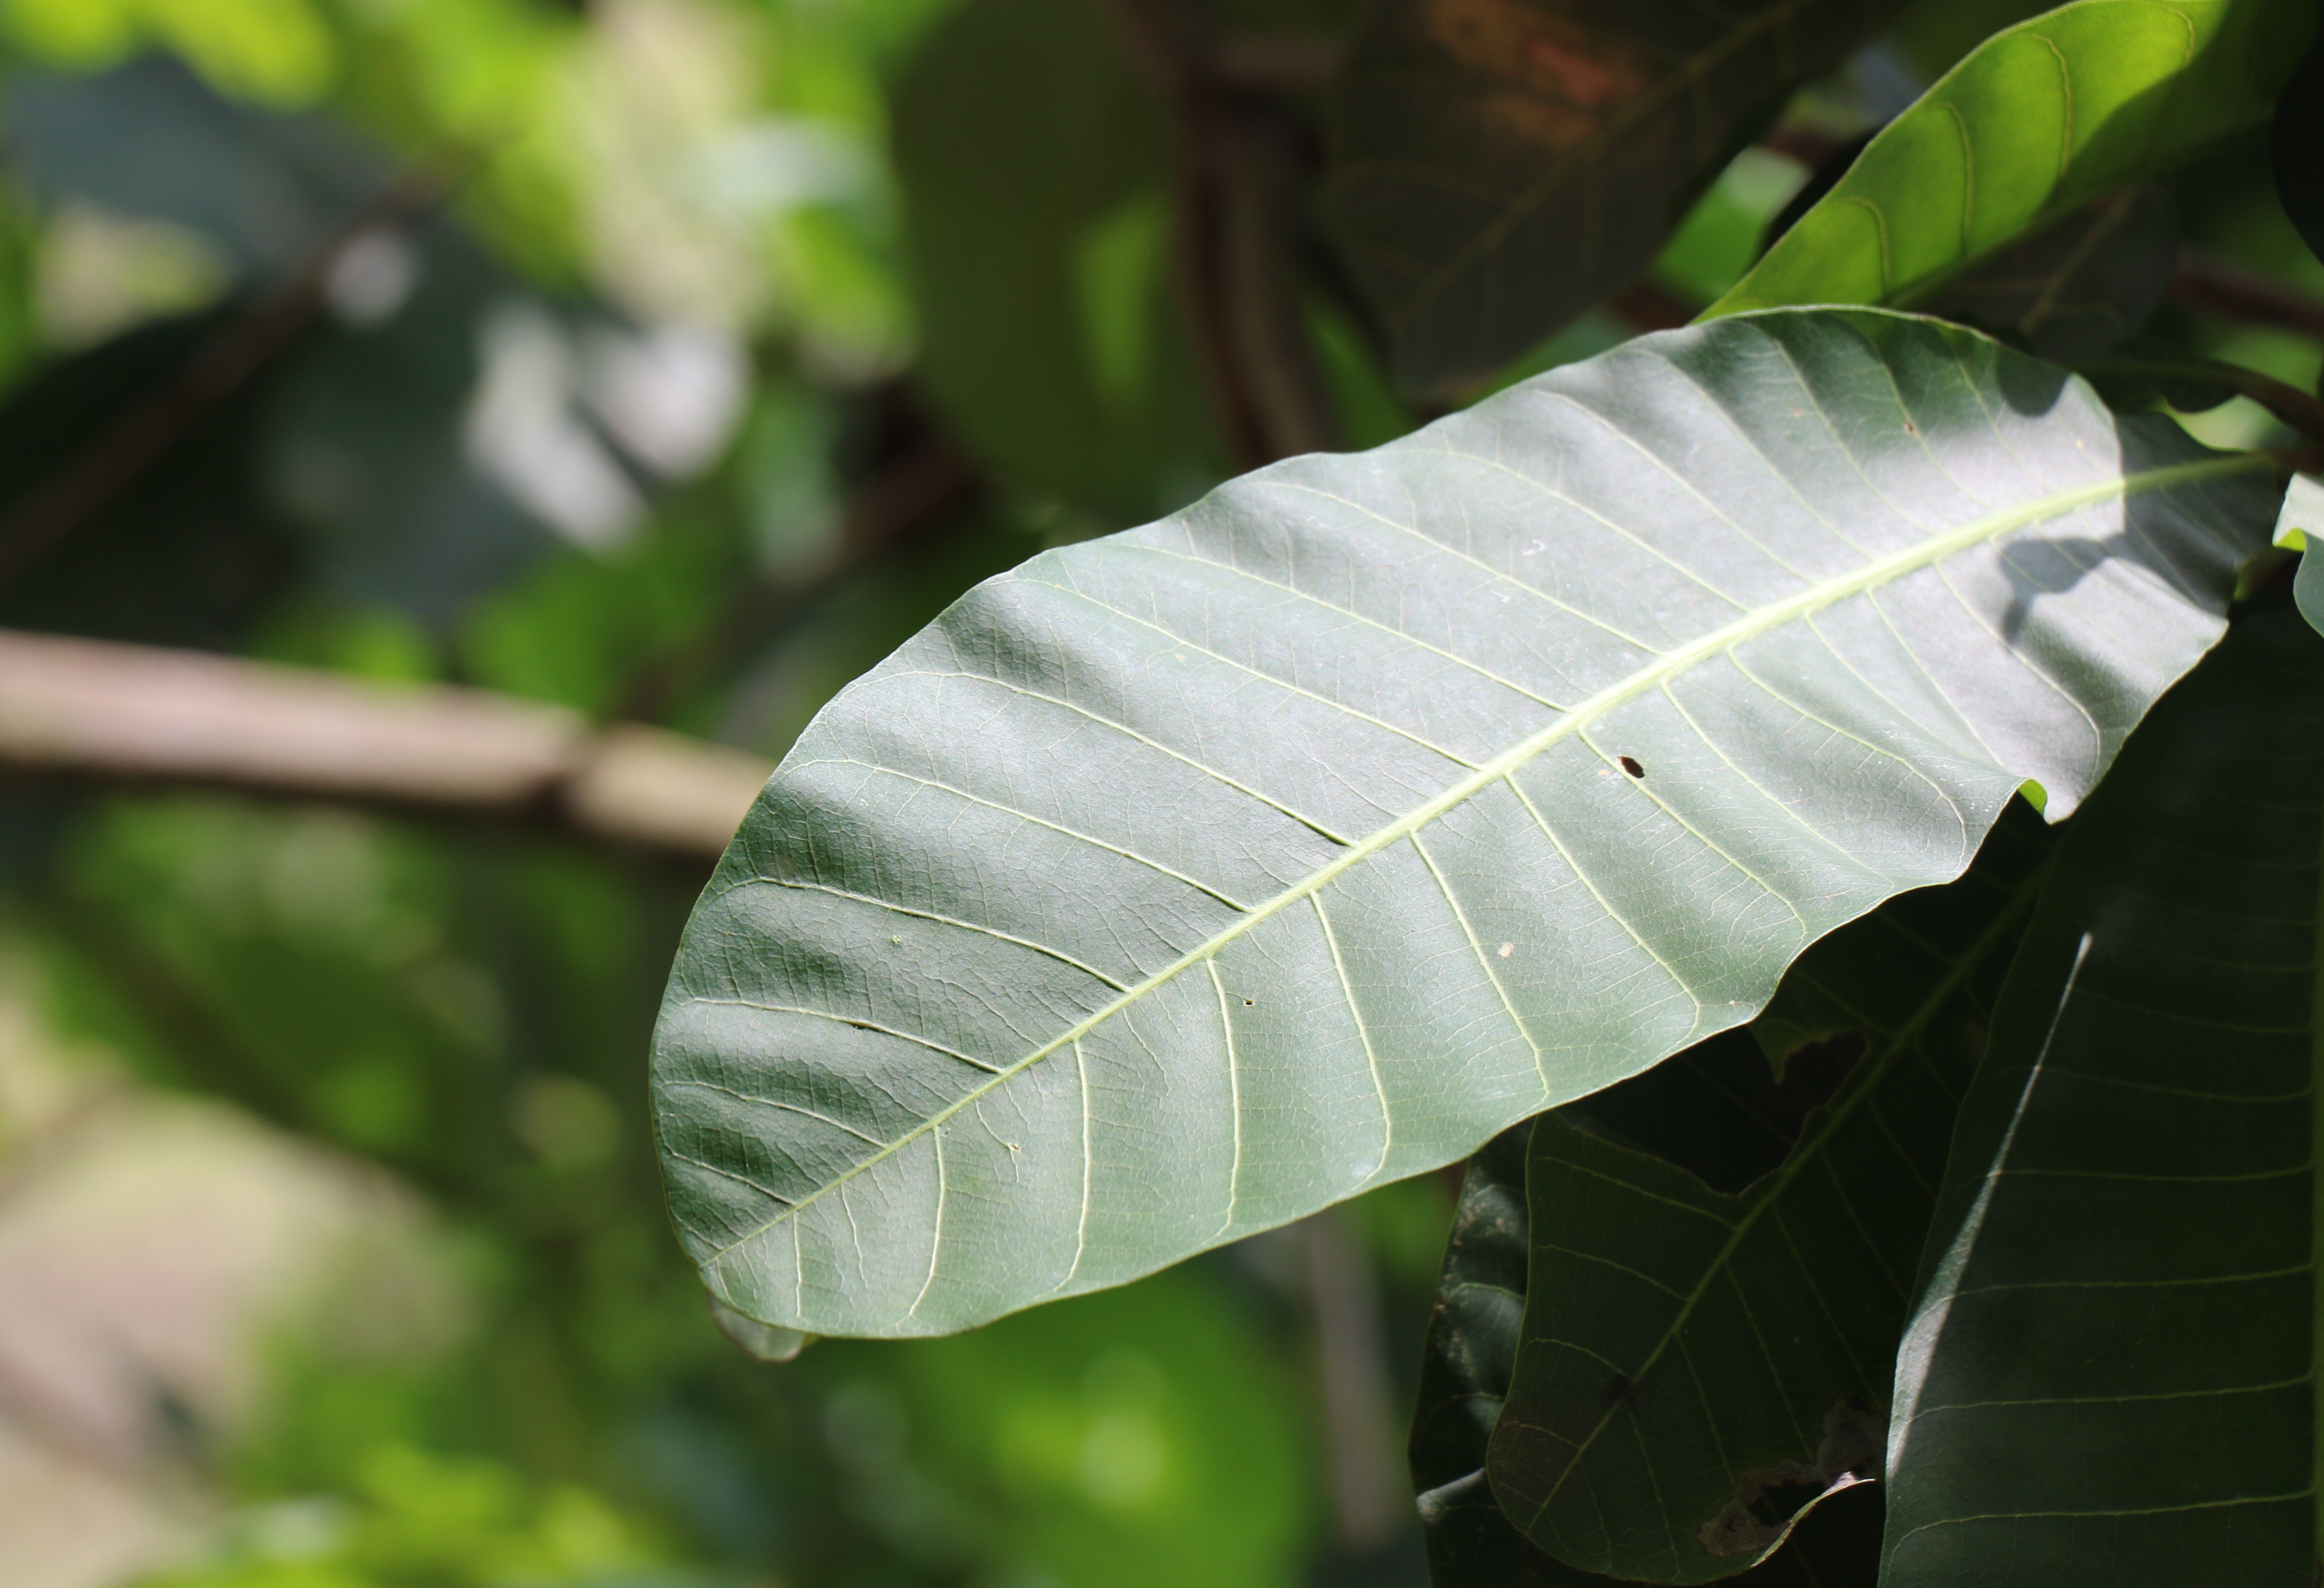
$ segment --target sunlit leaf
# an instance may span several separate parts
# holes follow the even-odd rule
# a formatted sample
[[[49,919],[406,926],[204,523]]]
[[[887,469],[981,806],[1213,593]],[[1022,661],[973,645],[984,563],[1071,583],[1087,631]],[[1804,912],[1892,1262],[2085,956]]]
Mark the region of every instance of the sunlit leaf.
[[[1752,316],[1650,337],[1539,378],[1370,454],[1289,459],[1148,529],[1048,553],[973,592],[823,712],[748,817],[689,926],[658,1032],[653,1085],[674,1216],[715,1294],[748,1316],[821,1334],[943,1334],[1049,1297],[1104,1287],[1464,1154],[1516,1119],[1603,1087],[1756,1012],[1808,943],[1898,891],[1956,876],[2021,783],[2039,780],[2054,819],[2073,808],[2150,702],[2216,639],[2233,571],[2274,521],[2270,457],[2209,453],[2158,416],[2116,417],[2065,374],[1958,328],[1904,316],[1816,311]]]
[[[2079,0],[1996,35],[1958,65],[1874,140],[1832,190],[1780,239],[1750,274],[1707,313],[1713,316],[1779,304],[1923,304],[1975,263],[2125,184],[2177,167],[2268,121],[2273,97],[2294,64],[2317,13],[2305,0]]]
[[[2324,482],[2307,473],[2294,474],[2288,485],[2274,538],[2276,543],[2303,553],[2293,581],[2296,607],[2311,626],[2324,633],[2324,552],[2310,558],[2305,551],[2324,538]]]

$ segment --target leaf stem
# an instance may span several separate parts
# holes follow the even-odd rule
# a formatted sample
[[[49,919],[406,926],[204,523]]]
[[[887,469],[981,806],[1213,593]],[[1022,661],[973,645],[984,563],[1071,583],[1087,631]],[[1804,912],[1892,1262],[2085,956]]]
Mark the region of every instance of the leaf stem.
[[[2272,377],[2241,366],[2205,360],[2154,360],[2135,359],[2099,359],[2070,366],[2083,375],[2146,376],[2151,378],[2211,382],[2248,398],[2312,440],[2324,444],[2324,400]]]

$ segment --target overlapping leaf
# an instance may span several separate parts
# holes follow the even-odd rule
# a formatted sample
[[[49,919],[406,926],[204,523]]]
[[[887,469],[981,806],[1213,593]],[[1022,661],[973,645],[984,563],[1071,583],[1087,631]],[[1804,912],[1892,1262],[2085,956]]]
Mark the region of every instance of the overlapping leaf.
[[[653,1086],[674,1216],[715,1294],[749,1317],[818,1334],[940,1334],[1052,1297],[1107,1286],[1465,1153],[1514,1120],[1601,1088],[1756,1012],[1806,944],[1900,891],[1954,877],[2022,781],[2038,780],[2057,815],[2077,803],[2146,706],[2216,638],[2233,569],[2273,522],[2269,459],[2209,453],[2162,418],[2110,415],[2083,384],[1966,331],[1905,316],[1816,310],[1739,318],[1649,338],[1551,374],[1372,453],[1274,465],[1154,527],[1049,553],[978,589],[837,700],[799,742],[742,827],[688,928],[657,1037]]]
[[[2317,1571],[2313,1092],[2319,1033],[2319,849],[2324,849],[2324,642],[2287,612],[2251,620],[2160,707],[2068,838],[2001,1001],[1990,1051],[1965,1103],[1915,1314],[1897,1365],[1885,1585],[1912,1588],[1972,1581],[2002,1588],[2300,1588]]]
[[[1398,374],[1419,390],[1485,375],[1631,280],[1647,264],[1690,199],[1799,81],[1841,60],[1899,5],[1892,0],[1762,0],[1720,8],[1666,0],[1404,0],[1375,8],[1335,90],[1331,212],[1352,269],[1388,324]]]
[[[1575,1565],[1624,1579],[1700,1583],[1745,1571],[1779,1546],[1799,1510],[1835,1485],[1877,1477],[1895,1353],[1960,1097],[1975,1071],[1990,1008],[2040,875],[2047,829],[2023,806],[1989,837],[1969,875],[1947,887],[1905,894],[1815,946],[1789,973],[1762,1025],[1821,1039],[1789,1052],[1778,1084],[1754,1042],[1712,1043],[1536,1123],[1527,1174],[1532,1254],[1527,1306],[1508,1398],[1493,1436],[1489,1471],[1503,1512],[1545,1551]]]
[[[1468,1167],[1446,1255],[1443,1279],[1429,1331],[1411,1447],[1412,1465],[1427,1544],[1431,1579],[1441,1588],[1488,1583],[1493,1588],[1592,1588],[1613,1580],[1574,1568],[1535,1548],[1502,1515],[1484,1471],[1488,1441],[1509,1384],[1526,1294],[1527,1229],[1525,1181],[1527,1124],[1512,1128],[1480,1150]],[[1738,1588],[1871,1588],[1877,1578],[1882,1510],[1877,1485],[1859,1485],[1818,1507],[1779,1552],[1739,1580]]]
[[[2315,1580],[2315,1108],[2324,780],[2324,642],[2287,611],[2246,623],[2161,707],[2069,836],[2001,1002],[1989,1055],[1965,1103],[1918,1301],[1896,1374],[1886,1565],[1881,1582],[1898,1588],[1964,1582],[2117,1588],[2292,1587]]]
[[[2317,16],[2308,0],[2079,0],[2000,32],[1959,64],[1873,141],[1833,189],[1790,229],[1743,281],[1707,313],[1712,316],[1779,304],[1850,303],[1908,306],[1925,302],[1968,267],[2123,185],[2176,166],[2265,123]]]
[[[2179,233],[2169,191],[2158,183],[2141,183],[2124,189],[1992,257],[1953,281],[1931,306],[1931,312],[1996,330],[2015,330],[2040,356],[2070,364],[2095,358],[2141,331],[2163,297],[2178,261]]]

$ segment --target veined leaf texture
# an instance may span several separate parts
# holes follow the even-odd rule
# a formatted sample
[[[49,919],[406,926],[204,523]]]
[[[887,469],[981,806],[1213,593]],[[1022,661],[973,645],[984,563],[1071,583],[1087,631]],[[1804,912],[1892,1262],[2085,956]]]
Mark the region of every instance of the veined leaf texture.
[[[2318,15],[2307,0],[2078,0],[1995,34],[1874,138],[1836,186],[1788,231],[1708,316],[1791,303],[1923,305],[1969,267],[2127,183],[2162,174],[2266,123]]]
[[[2277,610],[2248,619],[2161,707],[2064,843],[1997,1006],[1990,1047],[1964,1102],[1910,1325],[1897,1358],[1883,1584],[1912,1588],[1972,1580],[2005,1588],[2300,1588],[2317,1573],[2316,1113],[2324,789],[2324,642],[2293,613]]]
[[[1779,106],[1791,87],[1840,62],[1901,7],[1898,0],[1748,0],[1713,6],[1685,0],[1572,0],[1546,6],[1520,0],[1394,0],[1374,6],[1333,93],[1333,166],[1327,208],[1350,266],[1388,328],[1397,373],[1416,390],[1454,388],[1489,374],[1628,283],[1649,263],[1697,190]]]
[[[827,707],[776,773],[696,909],[658,1029],[652,1085],[673,1214],[714,1295],[748,1317],[821,1334],[898,1335],[951,1332],[1035,1302],[1112,1284],[1465,1154],[1511,1122],[1603,1087],[1757,1011],[1807,944],[1898,891],[1955,877],[2020,785],[2039,781],[2053,818],[2073,808],[2151,702],[2217,640],[2235,566],[2266,540],[2277,504],[2268,457],[2210,453],[2159,416],[2113,416],[2080,382],[1969,332],[1902,314],[1776,310],[1649,337],[1538,378],[1373,452],[1276,464],[1150,527],[1047,553],[977,589]]]

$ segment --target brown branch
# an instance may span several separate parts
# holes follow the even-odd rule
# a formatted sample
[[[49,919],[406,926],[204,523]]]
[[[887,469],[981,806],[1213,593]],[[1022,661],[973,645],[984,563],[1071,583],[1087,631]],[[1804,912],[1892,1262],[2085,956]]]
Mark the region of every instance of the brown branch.
[[[2266,278],[2206,251],[2186,248],[2169,288],[2171,297],[2188,307],[2246,322],[2273,326],[2324,341],[2324,299]]]
[[[1299,295],[1301,173],[1293,127],[1250,40],[1224,42],[1199,17],[1173,0],[1112,0],[1110,7],[1128,53],[1165,111],[1175,134],[1176,272],[1232,461],[1244,470],[1294,454],[1330,449],[1337,444],[1337,425],[1313,354]],[[1335,68],[1309,51],[1306,70]]]
[[[636,725],[598,732],[575,712],[485,692],[438,687],[390,688],[315,671],[171,650],[0,631],[0,770],[95,781],[179,784],[531,822],[600,841],[700,862],[718,855],[772,768],[759,756]]]
[[[471,162],[438,156],[421,161],[403,172],[337,232],[309,252],[276,286],[196,345],[178,369],[115,414],[109,423],[64,459],[0,519],[0,587],[17,577],[113,499],[209,412],[283,351],[325,306],[332,273],[351,249],[374,235],[409,228],[445,202],[456,189]]]
[[[1217,39],[1211,51],[1213,72],[1220,87],[1240,94],[1278,97],[1319,94],[1335,79],[1346,51],[1342,41],[1328,36],[1299,33],[1254,32],[1224,34]]]
[[[2254,401],[2290,427],[2314,440],[2324,441],[2324,400],[2256,371],[2236,365],[2197,359],[2172,360],[2126,358],[2086,361],[2071,366],[2084,375],[2134,377],[2162,381],[2175,380],[2211,383]]]
[[[1379,1547],[1411,1516],[1408,1482],[1397,1459],[1397,1425],[1378,1281],[1370,1258],[1342,1209],[1331,1208],[1299,1223],[1305,1284],[1313,1320],[1335,1532],[1341,1547],[1359,1551]]]

